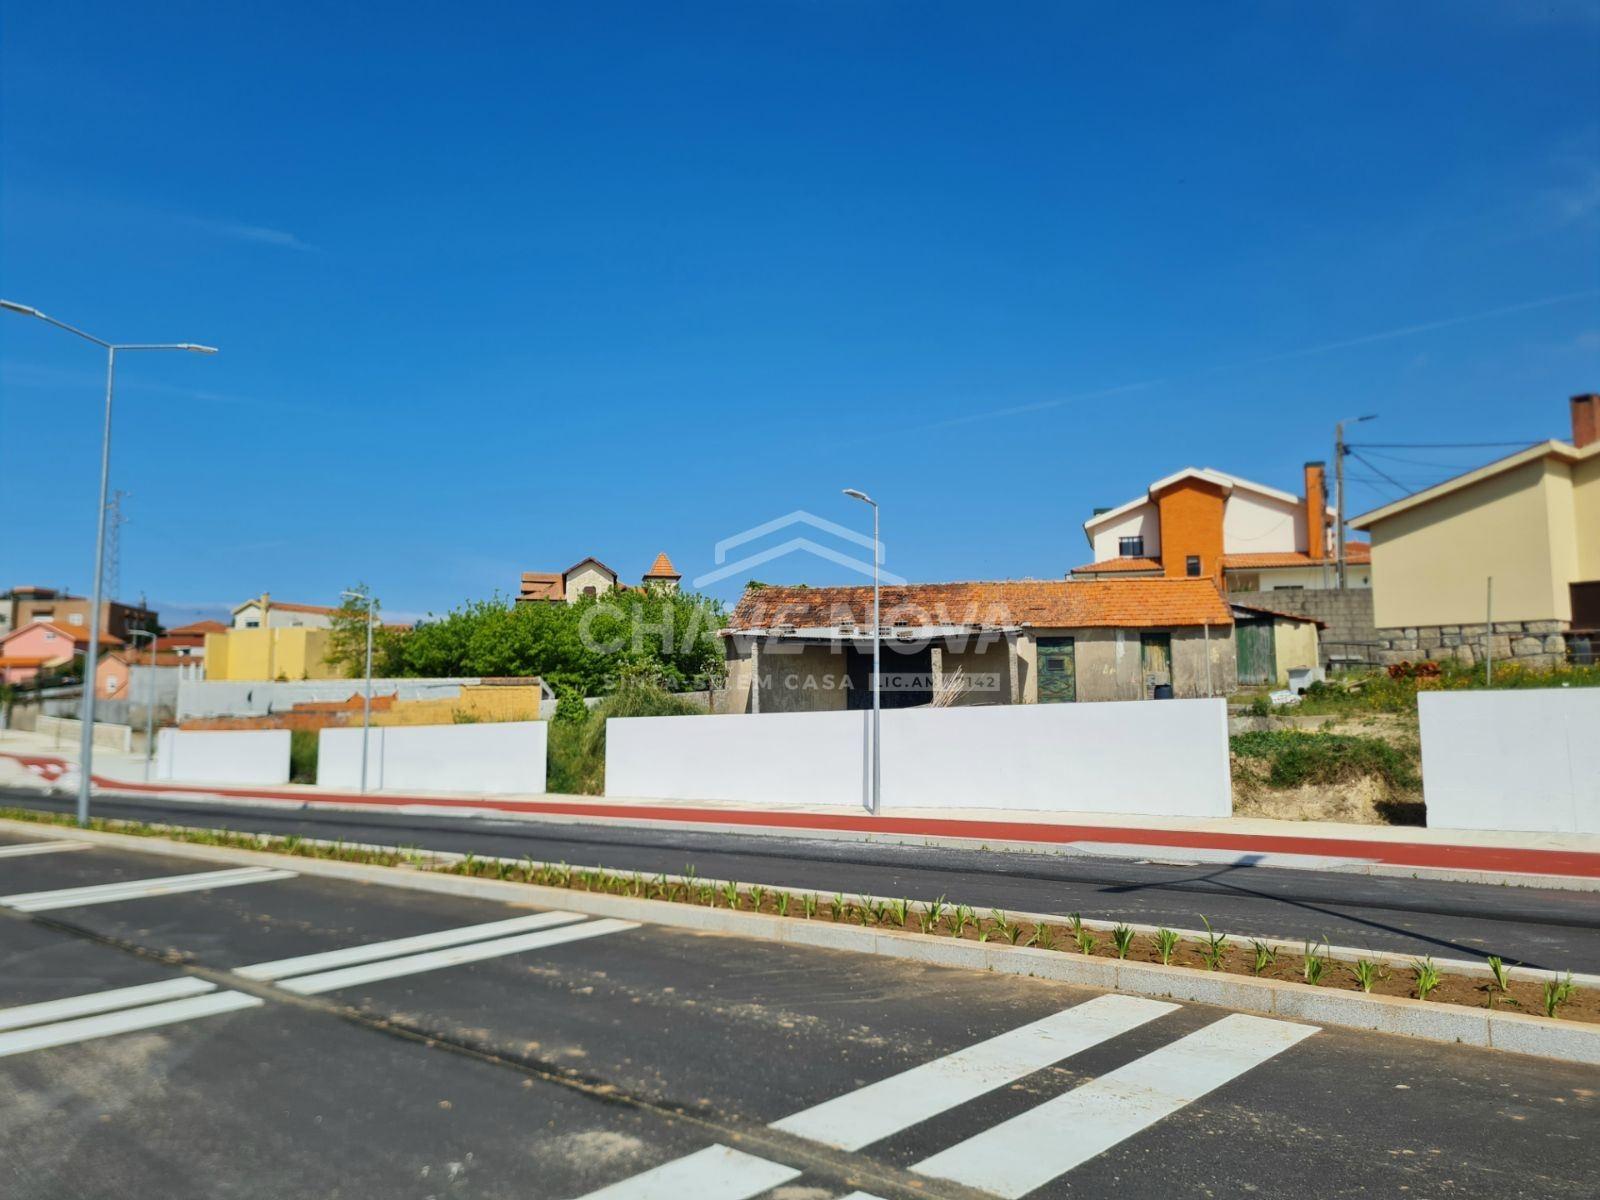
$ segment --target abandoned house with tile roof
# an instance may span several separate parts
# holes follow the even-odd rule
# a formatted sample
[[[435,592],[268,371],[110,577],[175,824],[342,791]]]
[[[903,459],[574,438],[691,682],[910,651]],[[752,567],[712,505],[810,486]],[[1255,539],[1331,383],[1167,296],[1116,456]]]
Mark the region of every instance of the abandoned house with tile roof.
[[[880,684],[883,708],[910,707],[932,703],[1000,704],[1149,699],[1168,688],[1179,698],[1231,693],[1236,679],[1233,612],[1212,579],[1181,579],[1033,580],[886,586],[881,589]],[[722,633],[728,665],[728,711],[753,713],[858,709],[871,707],[872,588],[753,586],[745,591]]]

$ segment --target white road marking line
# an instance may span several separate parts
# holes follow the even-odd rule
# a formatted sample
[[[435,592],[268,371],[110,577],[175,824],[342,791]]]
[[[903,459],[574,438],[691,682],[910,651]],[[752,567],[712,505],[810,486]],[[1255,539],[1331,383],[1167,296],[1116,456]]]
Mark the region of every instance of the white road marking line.
[[[1179,1005],[1123,995],[1101,996],[774,1122],[771,1128],[846,1150],[859,1149],[1176,1010]]]
[[[150,879],[40,892],[24,893],[0,897],[0,904],[24,912],[36,912],[225,887],[294,878],[294,871],[254,867]]]
[[[841,1200],[882,1200],[882,1198],[876,1196],[862,1191],[855,1191],[841,1198]]]
[[[638,923],[614,919],[604,919],[559,928],[530,933],[305,976],[283,981],[278,986],[300,994],[318,994],[346,987],[449,967],[600,936],[638,927]]]
[[[264,1001],[257,997],[234,991],[220,992],[113,1013],[46,1025],[0,1034],[0,1057],[13,1055],[186,1021],[200,1017],[241,1010],[262,1005]]]
[[[0,1031],[118,1010],[159,1001],[171,1000],[213,991],[218,985],[195,977],[185,976],[147,984],[126,987],[0,1010]]]
[[[248,965],[234,969],[235,974],[255,980],[273,980],[430,950],[582,921],[585,915],[575,912],[551,911],[510,919],[444,930],[426,934]]]
[[[41,843],[13,844],[0,846],[0,858],[18,857],[58,852],[88,849],[91,844],[84,842],[58,841]]]
[[[580,1200],[700,1200],[745,1200],[800,1177],[801,1171],[718,1144],[716,1144],[583,1196]]]
[[[946,1179],[1015,1200],[1154,1124],[1318,1031],[1316,1027],[1235,1013],[912,1166],[916,1173]]]

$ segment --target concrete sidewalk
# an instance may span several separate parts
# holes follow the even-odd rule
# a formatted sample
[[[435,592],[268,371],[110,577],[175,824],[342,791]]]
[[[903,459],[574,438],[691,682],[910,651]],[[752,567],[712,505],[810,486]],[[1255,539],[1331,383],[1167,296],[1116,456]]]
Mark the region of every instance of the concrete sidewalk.
[[[611,822],[638,827],[687,827],[762,835],[821,837],[920,844],[1049,850],[1110,857],[1414,875],[1471,882],[1511,883],[1600,890],[1600,835],[1503,833],[1240,818],[1131,818],[1123,815],[1041,812],[984,807],[965,809],[903,809],[878,817],[833,806],[784,806],[565,795],[492,796],[460,793],[356,793],[305,785],[253,786],[144,783],[144,759],[98,751],[95,760],[95,790],[172,799],[364,809],[472,812],[541,821]],[[76,747],[40,752],[34,734],[0,734],[0,759],[24,766],[37,779],[60,786],[75,772]]]

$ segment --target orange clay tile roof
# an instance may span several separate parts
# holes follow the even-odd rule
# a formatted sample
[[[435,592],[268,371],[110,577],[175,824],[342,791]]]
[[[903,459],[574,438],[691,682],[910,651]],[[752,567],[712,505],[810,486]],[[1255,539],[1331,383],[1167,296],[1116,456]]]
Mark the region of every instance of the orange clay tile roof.
[[[0,668],[38,667],[55,662],[64,661],[59,658],[28,656],[0,656]]]
[[[1214,583],[1206,579],[1135,579],[966,582],[882,587],[881,610],[883,625],[1028,625],[1039,628],[1145,628],[1233,624],[1231,610]],[[769,629],[783,624],[813,629],[871,622],[872,588],[863,586],[812,588],[769,586],[746,590],[729,618],[728,632]]]
[[[517,599],[521,602],[554,601],[564,600],[564,585],[563,576],[559,573],[524,572],[521,576],[521,584]]]
[[[42,624],[71,639],[74,645],[87,645],[90,639],[87,627],[75,627],[49,621],[36,621],[21,627],[10,636],[34,626]],[[123,646],[125,641],[102,630],[100,637],[100,646]]]
[[[269,609],[279,609],[285,611],[327,615],[338,615],[342,610],[336,607],[321,606],[271,600],[268,605]]]
[[[661,578],[672,579],[680,579],[681,575],[672,564],[665,552],[658,554],[651,567],[644,575],[645,579]]]
[[[1307,553],[1297,551],[1222,555],[1222,564],[1225,569],[1256,569],[1336,565],[1336,560],[1331,553],[1323,559],[1313,559]],[[1346,558],[1349,563],[1368,564],[1372,561],[1370,544],[1363,542],[1347,542],[1346,547]]]
[[[1146,557],[1124,557],[1085,564],[1071,569],[1071,574],[1086,574],[1091,573],[1102,574],[1130,572],[1157,571],[1162,570],[1162,564],[1157,560]]]
[[[228,632],[229,626],[219,621],[213,620],[202,620],[168,630],[167,636],[178,636],[201,635],[209,633],[221,633]]]

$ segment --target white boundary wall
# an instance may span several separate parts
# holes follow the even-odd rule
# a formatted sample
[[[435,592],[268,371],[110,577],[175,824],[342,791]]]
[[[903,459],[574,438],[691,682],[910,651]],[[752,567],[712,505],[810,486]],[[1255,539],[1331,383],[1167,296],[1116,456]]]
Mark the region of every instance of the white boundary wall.
[[[286,730],[204,731],[166,728],[158,731],[155,779],[178,782],[257,784],[282,784],[288,782],[290,767],[290,733]]]
[[[1209,699],[894,710],[883,713],[882,783],[884,812],[907,808],[987,808],[1156,816],[1227,817],[1233,809],[1225,700]],[[730,800],[775,804],[868,805],[870,711],[613,719],[607,723],[607,795],[682,800]]]
[[[1418,695],[1425,800],[1428,826],[1450,829],[1600,834],[1600,688],[1425,692]]]
[[[368,790],[455,791],[494,794],[540,794],[546,789],[547,724],[536,721],[420,726],[381,726],[370,729]],[[363,729],[344,727],[319,731],[318,786],[354,789],[359,786]]]

